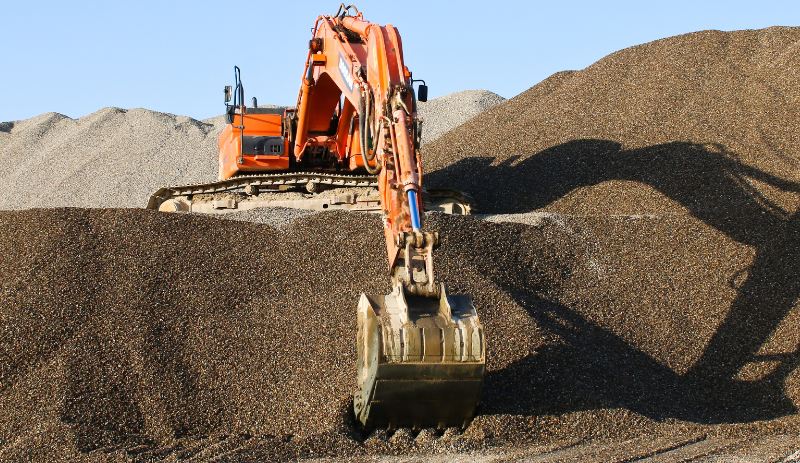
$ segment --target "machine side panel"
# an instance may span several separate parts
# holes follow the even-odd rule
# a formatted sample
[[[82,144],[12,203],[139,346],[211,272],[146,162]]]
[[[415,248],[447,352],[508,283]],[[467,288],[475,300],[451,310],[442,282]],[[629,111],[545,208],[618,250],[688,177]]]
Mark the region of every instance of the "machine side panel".
[[[244,114],[244,139],[242,139],[242,130],[235,128],[241,124],[241,116],[237,114],[234,118],[233,124],[228,124],[220,135],[219,144],[219,180],[225,180],[245,172],[257,172],[287,170],[289,166],[289,158],[288,147],[282,136],[282,129],[281,116],[274,114]]]

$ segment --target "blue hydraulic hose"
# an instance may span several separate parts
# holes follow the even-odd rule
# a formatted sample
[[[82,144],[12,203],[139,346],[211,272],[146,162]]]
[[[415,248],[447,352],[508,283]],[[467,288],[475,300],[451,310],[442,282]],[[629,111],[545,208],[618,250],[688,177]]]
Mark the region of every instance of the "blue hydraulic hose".
[[[418,231],[420,228],[420,221],[419,210],[417,204],[416,192],[413,190],[408,190],[407,195],[408,197],[410,210],[411,214],[412,228],[414,231]]]

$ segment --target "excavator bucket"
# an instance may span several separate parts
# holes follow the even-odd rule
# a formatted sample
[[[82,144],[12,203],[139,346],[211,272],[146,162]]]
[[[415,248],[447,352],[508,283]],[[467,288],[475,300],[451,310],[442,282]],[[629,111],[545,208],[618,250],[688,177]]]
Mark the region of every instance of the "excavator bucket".
[[[467,427],[472,420],[480,398],[485,367],[485,348],[484,333],[469,295],[449,295],[443,285],[438,298],[408,296],[397,290],[394,294],[373,296],[362,294],[358,309],[358,380],[354,400],[355,417],[366,427],[411,428],[415,430],[430,428]]]

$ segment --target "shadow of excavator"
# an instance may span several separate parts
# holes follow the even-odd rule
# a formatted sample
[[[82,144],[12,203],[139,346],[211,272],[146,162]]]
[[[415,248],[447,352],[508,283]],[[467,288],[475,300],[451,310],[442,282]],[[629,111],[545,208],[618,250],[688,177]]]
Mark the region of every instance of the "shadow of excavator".
[[[769,419],[797,412],[796,406],[784,392],[785,381],[800,364],[800,347],[794,339],[794,352],[758,355],[759,350],[795,306],[800,294],[800,212],[785,211],[749,183],[748,178],[800,200],[800,185],[743,164],[721,146],[677,142],[624,151],[616,141],[586,139],[560,144],[517,163],[516,157],[494,166],[491,158],[468,158],[426,176],[427,185],[459,188],[476,197],[482,213],[518,213],[539,210],[577,189],[612,180],[625,180],[645,183],[686,208],[690,214],[735,240],[755,249],[756,255],[723,321],[717,328],[697,362],[681,375],[565,306],[542,300],[525,288],[509,286],[511,279],[495,278],[495,282],[502,287],[544,327],[561,336],[565,343],[548,347],[509,366],[487,374],[482,412],[545,414],[606,407],[625,408],[656,419],[675,418],[704,423],[743,422]],[[745,381],[735,378],[741,369],[751,362],[768,362],[774,367],[757,381]],[[525,189],[513,189],[510,185],[526,185]]]

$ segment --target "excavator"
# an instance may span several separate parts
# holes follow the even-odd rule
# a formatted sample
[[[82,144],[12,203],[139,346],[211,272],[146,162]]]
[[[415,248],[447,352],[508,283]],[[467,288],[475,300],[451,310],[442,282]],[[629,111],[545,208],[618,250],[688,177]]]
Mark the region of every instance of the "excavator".
[[[219,137],[219,178],[216,182],[160,188],[150,199],[147,208],[165,211],[221,212],[270,205],[323,209],[374,210],[382,215],[392,293],[360,296],[357,311],[357,364],[353,409],[355,417],[365,428],[430,428],[467,427],[475,415],[481,394],[485,365],[485,336],[470,294],[449,294],[446,285],[437,282],[434,272],[434,250],[441,240],[437,232],[426,231],[422,223],[424,207],[452,213],[469,213],[469,200],[455,192],[423,190],[420,151],[422,120],[417,113],[417,102],[428,99],[425,81],[414,80],[404,60],[401,38],[395,26],[369,23],[354,6],[341,4],[335,15],[320,15],[315,23],[295,108],[258,107],[254,98],[252,108],[245,105],[240,68],[234,67],[235,86],[225,86],[226,126]],[[274,197],[300,187],[313,197],[280,201]],[[322,194],[339,189],[340,194]],[[413,88],[420,81],[418,95]]]

